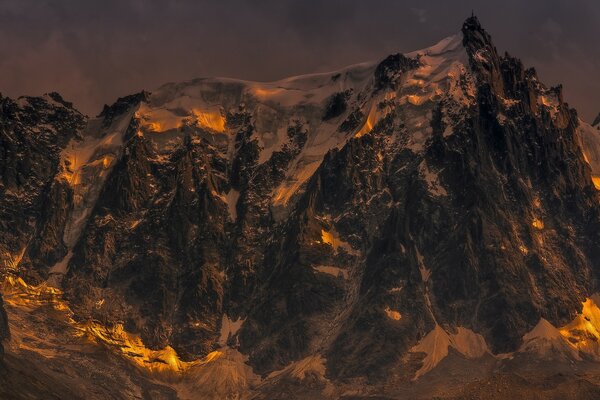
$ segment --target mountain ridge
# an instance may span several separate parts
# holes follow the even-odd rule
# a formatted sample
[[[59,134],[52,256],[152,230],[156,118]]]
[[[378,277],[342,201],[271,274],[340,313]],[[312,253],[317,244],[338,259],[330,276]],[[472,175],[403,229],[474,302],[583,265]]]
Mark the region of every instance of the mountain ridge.
[[[3,232],[16,225],[15,233],[0,240],[3,272],[22,277],[29,283],[61,288],[76,322],[95,321],[139,336],[142,345],[155,352],[170,347],[183,362],[218,359],[236,371],[220,385],[241,396],[272,394],[288,386],[310,398],[334,398],[350,388],[365,387],[365,393],[397,396],[404,391],[384,386],[384,380],[405,388],[413,381],[423,381],[445,363],[520,363],[522,345],[533,354],[548,346],[531,341],[548,332],[564,353],[600,357],[597,349],[587,347],[574,321],[597,312],[589,300],[596,291],[600,205],[594,177],[600,174],[598,133],[582,122],[563,100],[561,87],[545,88],[535,73],[507,54],[501,57],[476,18],[468,18],[460,33],[422,51],[391,56],[379,63],[362,63],[333,73],[306,75],[263,84],[219,78],[167,84],[155,91],[126,96],[87,121],[58,95],[14,101],[2,98],[0,139],[8,150],[1,162],[3,195],[0,204]],[[212,379],[210,369],[197,369],[200,379]],[[24,198],[28,207],[13,215]],[[518,355],[502,362],[505,353]]]

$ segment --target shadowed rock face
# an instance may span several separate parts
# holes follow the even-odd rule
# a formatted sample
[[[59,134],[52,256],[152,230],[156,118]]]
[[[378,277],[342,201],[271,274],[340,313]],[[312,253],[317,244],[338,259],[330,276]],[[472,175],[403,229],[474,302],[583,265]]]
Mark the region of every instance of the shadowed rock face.
[[[596,117],[592,123],[592,126],[596,127],[596,126],[600,125],[600,112],[597,117]]]
[[[0,363],[4,354],[4,348],[2,342],[10,338],[10,332],[7,314],[4,308],[4,304],[1,294],[0,297]]]
[[[23,273],[36,279],[45,272],[46,266],[63,257],[66,250],[60,234],[64,220],[64,215],[69,206],[70,190],[62,183],[55,180],[59,167],[60,151],[84,126],[85,118],[55,93],[40,98],[24,97],[16,102],[6,97],[0,97],[0,185],[0,225],[3,233],[0,242],[0,252],[3,258],[3,267],[13,268],[21,262],[28,267],[23,269]],[[27,251],[23,248],[29,243]],[[48,202],[54,203],[50,207]]]
[[[458,327],[478,334],[492,353],[512,352],[521,347],[523,337],[543,318],[560,327],[574,318],[586,297],[597,291],[600,223],[599,195],[581,149],[577,113],[563,101],[561,87],[545,88],[533,69],[526,69],[516,57],[500,56],[476,18],[469,18],[458,35],[418,53],[390,56],[380,63],[354,66],[332,75],[314,75],[265,84],[228,80],[197,80],[123,98],[88,121],[57,96],[0,101],[1,180],[0,215],[2,261],[7,268],[33,282],[45,281],[62,286],[78,320],[93,319],[108,325],[121,322],[152,348],[174,347],[183,359],[196,359],[225,344],[240,350],[257,373],[267,374],[318,354],[317,370],[322,366],[331,380],[361,378],[380,383],[393,372],[404,382],[413,377],[423,359],[410,350],[431,332],[457,332]],[[243,319],[240,331],[223,333],[223,321]]]

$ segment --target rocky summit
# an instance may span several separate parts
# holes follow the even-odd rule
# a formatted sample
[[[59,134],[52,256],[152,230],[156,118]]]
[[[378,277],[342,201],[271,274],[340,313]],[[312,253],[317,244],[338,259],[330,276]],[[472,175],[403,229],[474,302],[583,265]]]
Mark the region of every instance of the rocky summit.
[[[80,113],[57,93],[12,99],[0,96],[0,261],[5,312],[0,313],[0,339],[4,339],[0,398],[131,399],[174,399],[494,399],[517,398],[596,399],[600,391],[600,131],[581,120],[564,99],[561,86],[547,87],[518,58],[499,53],[475,16],[465,21],[460,32],[428,48],[338,70],[264,83],[218,78],[167,84],[157,89],[120,98],[92,119]]]

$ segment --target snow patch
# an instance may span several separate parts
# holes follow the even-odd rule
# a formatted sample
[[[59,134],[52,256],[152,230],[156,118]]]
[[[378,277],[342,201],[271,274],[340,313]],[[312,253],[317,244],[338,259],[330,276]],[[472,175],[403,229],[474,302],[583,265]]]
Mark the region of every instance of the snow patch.
[[[302,381],[309,375],[315,375],[322,378],[325,378],[326,369],[325,365],[327,360],[320,355],[313,355],[292,363],[283,369],[278,371],[274,371],[268,375],[269,379],[284,375],[288,375]]]
[[[424,259],[419,250],[417,249],[416,248],[416,253],[417,261],[419,265],[419,269],[421,276],[422,281],[423,283],[427,283],[428,282],[431,275],[431,270],[427,269],[424,263]]]
[[[369,110],[366,120],[358,132],[356,132],[354,136],[358,138],[372,131],[378,121],[386,117],[391,111],[390,107],[388,106],[381,108],[378,106],[380,98],[373,101]]]
[[[219,356],[209,362],[193,366],[189,370],[185,380],[179,387],[181,393],[184,394],[183,398],[212,400],[231,399],[239,399],[246,394],[254,387],[260,383],[260,377],[255,374],[252,369],[247,363],[247,357],[236,350],[232,349],[224,349]]]
[[[422,161],[419,167],[419,171],[421,176],[427,184],[428,191],[432,196],[437,197],[447,196],[448,192],[445,189],[440,182],[438,174],[430,169],[426,161]]]
[[[529,332],[523,336],[523,343],[518,351],[521,353],[532,353],[545,358],[551,358],[564,355],[571,359],[580,360],[577,350],[570,345],[560,331],[544,318],[541,318],[537,325]]]
[[[552,340],[557,339],[562,339],[562,337],[559,330],[553,326],[550,322],[543,318],[541,318],[537,325],[532,330],[523,336],[523,340],[525,344],[535,339],[548,339]]]
[[[49,277],[46,282],[48,286],[59,288],[61,284],[63,276],[66,274],[67,270],[68,264],[73,255],[72,249],[63,258],[63,259],[58,262],[48,270]]]
[[[335,277],[340,277],[344,279],[348,279],[349,277],[348,271],[344,269],[338,267],[330,266],[320,265],[318,266],[314,266],[313,269],[318,272],[327,274],[331,275]]]
[[[431,127],[432,112],[435,104],[445,96],[451,99],[462,108],[467,107],[474,101],[475,90],[473,85],[468,85],[465,91],[460,79],[467,74],[468,57],[462,43],[462,34],[459,33],[444,39],[434,46],[407,54],[408,57],[419,57],[421,66],[415,70],[407,72],[406,82],[402,89],[402,95],[398,100],[399,104],[404,106],[402,110],[404,121],[410,135],[407,147],[416,153],[422,152],[433,131]],[[452,133],[452,121],[445,121],[446,127],[444,134],[446,136]],[[455,113],[464,112],[457,109]]]
[[[593,175],[591,176],[592,182],[594,186],[597,190],[600,190],[600,175]]]
[[[220,133],[224,132],[226,121],[218,107],[208,107],[205,102],[185,96],[180,97],[160,106],[152,106],[146,103],[142,103],[134,116],[140,121],[142,130],[147,132],[160,133],[178,129],[184,126],[188,126],[201,128]]]
[[[231,188],[225,197],[225,198],[228,208],[229,216],[234,223],[237,219],[237,203],[239,199],[240,193],[236,190]]]
[[[386,307],[385,310],[384,310],[388,318],[398,321],[401,319],[401,313],[395,310],[393,310],[388,307]]]
[[[351,245],[347,242],[343,241],[340,237],[337,231],[333,228],[329,231],[321,228],[321,242],[332,246],[335,251],[338,251],[338,247],[343,249],[349,254],[356,255],[359,253],[353,249]]]
[[[239,318],[234,321],[224,314],[222,318],[222,322],[221,327],[219,342],[220,345],[225,346],[230,338],[236,335],[239,330],[242,326],[246,319]]]
[[[66,223],[63,239],[68,249],[72,249],[79,237],[89,217],[107,177],[119,156],[123,145],[123,139],[135,110],[131,111],[113,122],[108,128],[103,128],[101,119],[90,120],[83,135],[84,139],[73,139],[61,153],[61,173],[57,176],[69,184],[73,190],[73,208]]]
[[[317,161],[313,161],[305,164],[301,167],[298,167],[295,171],[292,169],[293,174],[288,175],[285,179],[273,193],[273,205],[280,206],[286,206],[291,198],[305,182],[307,180],[311,177],[320,165],[322,161],[322,158]]]
[[[448,355],[448,349],[451,347],[464,356],[470,359],[479,358],[489,352],[488,348],[483,337],[466,328],[458,327],[456,333],[449,333],[436,324],[435,328],[431,331],[415,346],[409,351],[413,353],[424,353],[426,354],[421,367],[416,373],[413,380],[417,379],[433,369],[436,366]]]

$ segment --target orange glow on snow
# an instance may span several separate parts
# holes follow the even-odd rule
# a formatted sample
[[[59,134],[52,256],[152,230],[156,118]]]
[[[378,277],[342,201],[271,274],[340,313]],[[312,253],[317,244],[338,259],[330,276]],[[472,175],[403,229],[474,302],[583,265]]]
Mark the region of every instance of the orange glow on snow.
[[[398,321],[401,319],[401,315],[398,311],[392,310],[388,307],[384,310],[386,314],[390,319]]]
[[[286,206],[289,201],[292,197],[300,188],[304,183],[307,180],[311,177],[320,165],[321,160],[306,164],[295,173],[294,178],[285,181],[274,191],[273,198],[273,204],[279,206]]]
[[[212,130],[218,132],[225,132],[225,119],[220,113],[210,112],[206,112],[194,109],[192,112],[196,118],[198,125]]]
[[[83,164],[83,160],[77,158],[76,154],[68,154],[65,158],[69,165],[67,171],[66,167],[61,174],[62,177],[66,179],[68,183],[72,186],[78,185],[80,183],[79,170]]]
[[[283,91],[283,89],[281,88],[268,89],[264,88],[255,88],[251,91],[255,96],[262,97],[266,97],[270,96],[275,95]]]
[[[335,248],[337,247],[336,244],[337,244],[336,241],[335,237],[329,232],[322,229],[321,232],[322,243],[328,244]]]
[[[149,122],[149,123],[145,125],[146,129],[147,129],[152,132],[160,132],[166,130],[159,122]]]
[[[406,97],[408,102],[409,103],[413,105],[418,106],[424,103],[427,99],[427,97],[426,96],[410,95]]]
[[[337,251],[341,248],[348,253],[354,255],[358,254],[352,247],[349,243],[340,238],[339,233],[333,227],[330,232],[324,229],[321,229],[321,243],[327,244],[332,246],[333,250]]]
[[[374,106],[373,106],[369,112],[367,119],[362,127],[355,135],[357,138],[362,136],[365,134],[369,133],[374,127],[377,122],[378,118],[378,114]]]
[[[592,175],[592,181],[594,185],[597,190],[600,190],[600,175]]]

